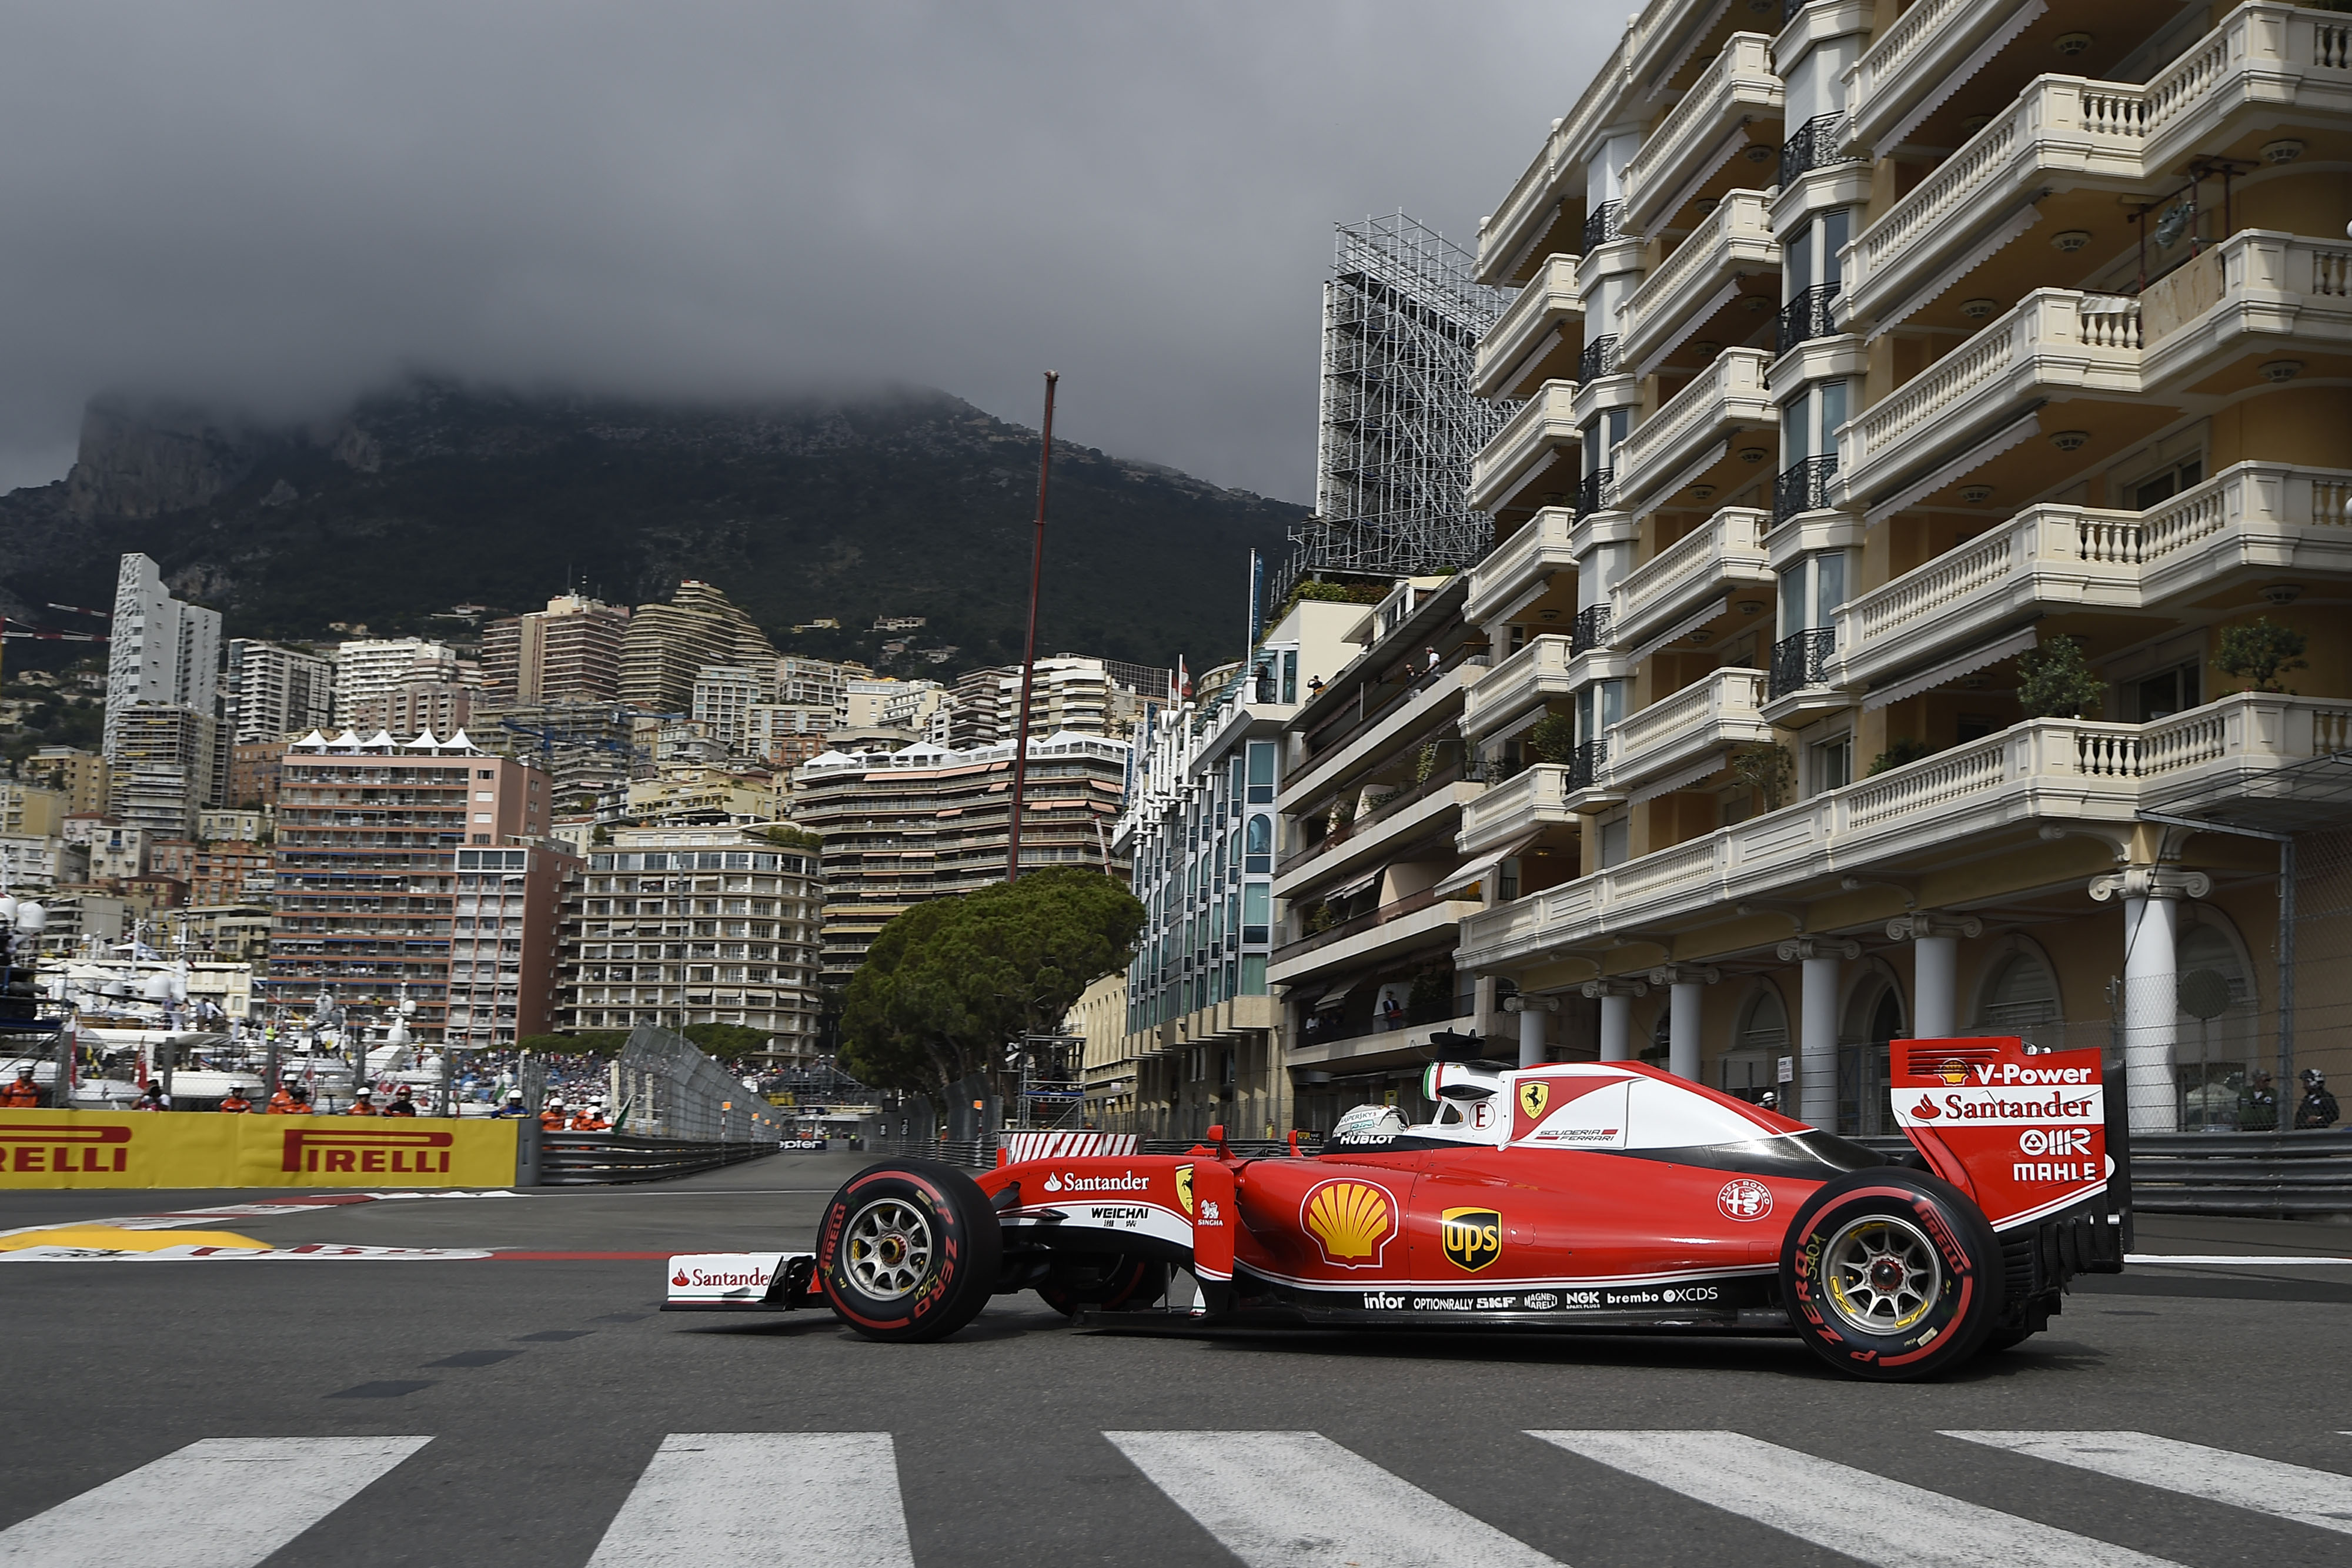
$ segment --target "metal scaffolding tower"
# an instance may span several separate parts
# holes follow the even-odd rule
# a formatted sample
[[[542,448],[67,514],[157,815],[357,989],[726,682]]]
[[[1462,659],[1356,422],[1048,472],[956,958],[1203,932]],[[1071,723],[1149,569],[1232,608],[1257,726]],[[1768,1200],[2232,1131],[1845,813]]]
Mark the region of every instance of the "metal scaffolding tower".
[[[1475,283],[1473,254],[1402,212],[1338,227],[1333,276],[1324,287],[1318,513],[1295,528],[1285,580],[1319,570],[1385,575],[1429,573],[1468,565],[1485,554],[1492,543],[1492,518],[1465,505],[1472,459],[1499,430],[1516,404],[1474,398],[1469,389],[1477,345],[1511,300],[1511,291]]]

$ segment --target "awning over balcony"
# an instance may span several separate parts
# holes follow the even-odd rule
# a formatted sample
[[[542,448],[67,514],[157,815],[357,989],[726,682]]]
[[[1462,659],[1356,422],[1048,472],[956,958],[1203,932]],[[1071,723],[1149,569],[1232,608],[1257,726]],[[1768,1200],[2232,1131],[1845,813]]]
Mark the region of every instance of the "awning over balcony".
[[[1491,875],[1502,861],[1516,856],[1540,836],[1540,830],[1522,835],[1498,850],[1488,852],[1467,863],[1436,883],[1433,891],[1441,897],[1460,892]]]
[[[1728,599],[1714,599],[1695,612],[1645,641],[1629,655],[1630,662],[1637,665],[1654,656],[1662,649],[1716,620],[1729,612]]]
[[[2030,627],[2021,632],[1988,646],[1978,648],[1914,676],[1867,694],[1862,706],[1865,711],[1878,709],[1923,693],[2036,646],[2038,637],[2037,629]]]
[[[1347,898],[1363,891],[1378,883],[1386,869],[1385,863],[1372,867],[1370,871],[1325,892],[1320,897],[1321,902],[1330,902]]]

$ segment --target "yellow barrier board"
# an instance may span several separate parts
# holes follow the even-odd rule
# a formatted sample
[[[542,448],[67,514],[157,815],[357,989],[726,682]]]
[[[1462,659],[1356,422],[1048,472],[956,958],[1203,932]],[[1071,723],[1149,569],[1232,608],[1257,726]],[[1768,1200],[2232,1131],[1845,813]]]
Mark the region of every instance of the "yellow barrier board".
[[[0,1111],[0,1188],[110,1187],[504,1186],[516,1179],[516,1123],[510,1120],[268,1115],[255,1113],[21,1111]]]

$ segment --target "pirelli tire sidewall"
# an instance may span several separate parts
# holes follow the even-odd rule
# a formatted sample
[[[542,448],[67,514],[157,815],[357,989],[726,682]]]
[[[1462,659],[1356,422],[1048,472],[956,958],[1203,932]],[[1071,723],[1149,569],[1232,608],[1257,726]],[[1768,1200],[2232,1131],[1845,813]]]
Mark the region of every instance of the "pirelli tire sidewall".
[[[991,1299],[1001,1265],[1003,1242],[999,1218],[982,1189],[962,1170],[936,1161],[904,1158],[871,1166],[849,1179],[828,1204],[820,1223],[814,1270],[828,1304],[845,1324],[868,1338],[897,1343],[941,1339],[968,1324]],[[929,1257],[916,1283],[900,1292],[882,1298],[863,1288],[850,1258],[850,1229],[871,1206],[889,1201],[908,1206],[931,1228]]]
[[[1885,1166],[1852,1172],[1825,1184],[1801,1207],[1784,1239],[1780,1265],[1781,1291],[1798,1335],[1828,1364],[1856,1378],[1900,1382],[1931,1376],[1968,1361],[1982,1348],[2002,1310],[2005,1278],[1999,1239],[1977,1206],[1961,1191],[1933,1175]],[[1850,1226],[1875,1216],[1892,1219],[1928,1239],[1939,1273],[1937,1291],[1920,1316],[1892,1333],[1866,1333],[1829,1301],[1825,1252]]]

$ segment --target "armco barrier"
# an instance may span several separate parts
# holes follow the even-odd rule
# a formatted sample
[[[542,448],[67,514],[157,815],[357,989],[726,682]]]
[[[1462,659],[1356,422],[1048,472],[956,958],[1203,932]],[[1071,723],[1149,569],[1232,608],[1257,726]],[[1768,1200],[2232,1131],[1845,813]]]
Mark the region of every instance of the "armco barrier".
[[[2352,1130],[2276,1134],[2133,1134],[2129,1167],[2132,1209],[2143,1213],[2287,1218],[2352,1214]],[[1911,1147],[1903,1138],[1871,1137],[1854,1140],[1885,1153],[1900,1153]]]
[[[506,1186],[518,1177],[517,1125],[504,1119],[296,1117],[208,1113],[127,1113],[18,1110],[0,1112],[0,1188],[87,1187],[375,1187]]]
[[[777,1154],[777,1141],[717,1143],[625,1134],[546,1132],[541,1134],[538,1181],[541,1186],[617,1185],[657,1181],[694,1174]]]

